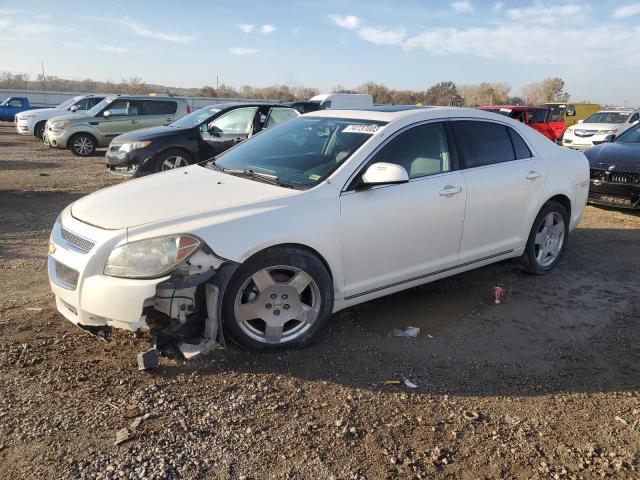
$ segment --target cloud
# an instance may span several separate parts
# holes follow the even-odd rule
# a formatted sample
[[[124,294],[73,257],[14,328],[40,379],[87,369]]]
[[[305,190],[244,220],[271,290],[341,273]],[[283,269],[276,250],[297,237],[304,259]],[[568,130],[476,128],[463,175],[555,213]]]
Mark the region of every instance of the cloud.
[[[640,3],[634,3],[636,4],[631,4],[620,7],[615,9],[612,16],[615,18],[626,18],[634,16],[640,14]]]
[[[334,24],[340,27],[345,29],[352,30],[357,29],[361,25],[361,21],[358,17],[351,15],[341,16],[343,15],[329,15],[329,17]]]
[[[53,25],[46,23],[36,23],[30,22],[28,23],[15,24],[12,29],[16,36],[20,38],[32,37],[57,31],[59,28]]]
[[[537,3],[531,6],[520,8],[514,8],[507,10],[507,15],[511,20],[536,24],[543,24],[548,25],[560,23],[565,24],[568,17],[574,23],[585,19],[590,7],[576,4],[568,4],[562,5]]]
[[[0,30],[3,29],[8,28],[11,24],[12,23],[8,21],[10,20],[0,18]]]
[[[184,44],[189,43],[195,39],[196,35],[173,34],[152,30],[129,17],[125,17],[121,19],[88,15],[78,15],[76,16],[81,19],[111,24],[120,27],[125,27],[133,34],[141,37],[155,39],[173,43]]]
[[[245,33],[251,33],[255,26],[251,24],[240,24],[236,27],[240,30]]]
[[[291,32],[294,36],[295,35],[301,32],[304,29],[301,27],[296,27],[291,30]]]
[[[125,23],[134,34],[142,37],[156,39],[174,43],[185,44],[194,40],[195,36],[193,35],[184,35],[164,33],[162,32],[150,30],[144,26],[136,22],[129,18],[125,18]]]
[[[248,56],[253,55],[259,52],[259,50],[252,48],[239,47],[235,47],[230,49],[230,53],[237,56]]]
[[[501,11],[505,5],[504,2],[500,1],[497,1],[492,8],[493,11]]]
[[[6,16],[7,15],[24,15],[29,13],[25,10],[17,9],[10,9],[0,8],[0,15]]]
[[[460,0],[459,1],[455,1],[450,4],[451,8],[453,8],[456,12],[461,13],[471,13],[474,11],[474,7],[470,0]]]
[[[640,61],[640,28],[622,29],[617,26],[602,26],[586,29],[558,29],[553,26],[535,26],[527,29],[527,35],[522,35],[522,27],[518,25],[504,25],[491,28],[440,28],[423,32],[409,38],[401,45],[406,49],[422,49],[433,54],[464,54],[492,60],[497,59],[522,64],[533,64],[570,66],[593,65],[597,62],[604,62],[608,65],[618,64],[625,65]],[[558,56],[557,45],[580,45],[580,56]],[[613,44],[621,47],[613,50],[609,46]]]
[[[406,36],[406,32],[403,28],[395,29],[388,29],[365,26],[357,30],[358,35],[362,38],[372,43],[382,45],[400,45]]]
[[[132,50],[126,47],[121,47],[110,45],[104,45],[97,47],[98,52],[99,51],[109,53],[116,53],[121,54],[128,53]]]
[[[270,24],[265,24],[260,27],[260,33],[267,35],[273,33],[276,29],[276,27]]]

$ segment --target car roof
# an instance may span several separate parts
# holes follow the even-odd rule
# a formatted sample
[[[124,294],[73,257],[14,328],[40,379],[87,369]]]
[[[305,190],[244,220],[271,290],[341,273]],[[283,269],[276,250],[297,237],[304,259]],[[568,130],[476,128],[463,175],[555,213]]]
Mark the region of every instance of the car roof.
[[[455,107],[423,106],[425,107],[407,108],[401,110],[387,111],[377,109],[339,110],[322,110],[306,114],[305,117],[339,118],[361,120],[366,120],[386,122],[390,122],[407,117],[416,117],[416,120],[461,117],[495,119],[495,113],[476,109]]]
[[[600,110],[597,112],[595,113],[631,113],[635,110],[633,109],[603,109],[605,110]]]
[[[549,110],[549,107],[533,106],[526,106],[504,105],[489,105],[485,106],[482,106],[478,109],[487,110],[491,110],[508,109],[517,111],[534,110]]]
[[[115,95],[105,95],[105,98],[122,99],[145,100],[160,100],[164,101],[168,100],[185,101],[186,103],[186,99],[182,97],[163,96],[133,95],[123,95],[117,94]]]

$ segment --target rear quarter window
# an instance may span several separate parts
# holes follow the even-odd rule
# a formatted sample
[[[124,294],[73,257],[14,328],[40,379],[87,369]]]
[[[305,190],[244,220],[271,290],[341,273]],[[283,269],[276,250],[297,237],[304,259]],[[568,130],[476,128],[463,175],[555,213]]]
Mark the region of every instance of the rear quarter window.
[[[177,110],[177,102],[173,101],[154,101],[146,100],[141,102],[141,115],[160,115],[175,114]]]
[[[508,127],[497,123],[482,121],[463,121],[456,121],[451,123],[454,128],[455,136],[463,158],[463,164],[465,168],[471,168],[505,162],[512,161],[516,159],[512,142]]]

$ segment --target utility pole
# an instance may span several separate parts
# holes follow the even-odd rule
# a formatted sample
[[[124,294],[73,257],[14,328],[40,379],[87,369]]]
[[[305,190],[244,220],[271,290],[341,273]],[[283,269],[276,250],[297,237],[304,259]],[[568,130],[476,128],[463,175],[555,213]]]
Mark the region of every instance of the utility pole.
[[[47,104],[46,95],[47,88],[46,81],[46,77],[44,67],[44,62],[42,59],[41,63],[42,71],[42,76],[44,89],[45,93],[44,92],[43,97],[45,105]]]

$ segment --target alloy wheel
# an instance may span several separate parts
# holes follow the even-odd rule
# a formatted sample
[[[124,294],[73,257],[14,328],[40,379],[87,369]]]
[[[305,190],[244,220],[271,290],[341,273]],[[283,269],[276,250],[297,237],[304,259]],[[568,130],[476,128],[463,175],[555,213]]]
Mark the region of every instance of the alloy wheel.
[[[299,268],[288,266],[272,266],[257,271],[246,280],[237,293],[234,304],[235,319],[242,331],[254,340],[270,344],[277,344],[294,340],[305,334],[310,329],[320,312],[321,298],[319,287],[310,275]]]
[[[542,267],[546,267],[550,265],[554,262],[561,252],[564,244],[565,232],[565,223],[561,214],[557,212],[551,212],[544,217],[535,236],[534,247],[534,252],[537,263]]]
[[[92,152],[93,148],[93,142],[87,137],[82,136],[76,138],[73,143],[73,148],[79,155],[84,156],[88,155]]]
[[[173,169],[187,166],[188,164],[187,160],[183,157],[177,155],[175,156],[171,156],[165,159],[162,164],[162,171],[170,170]]]

